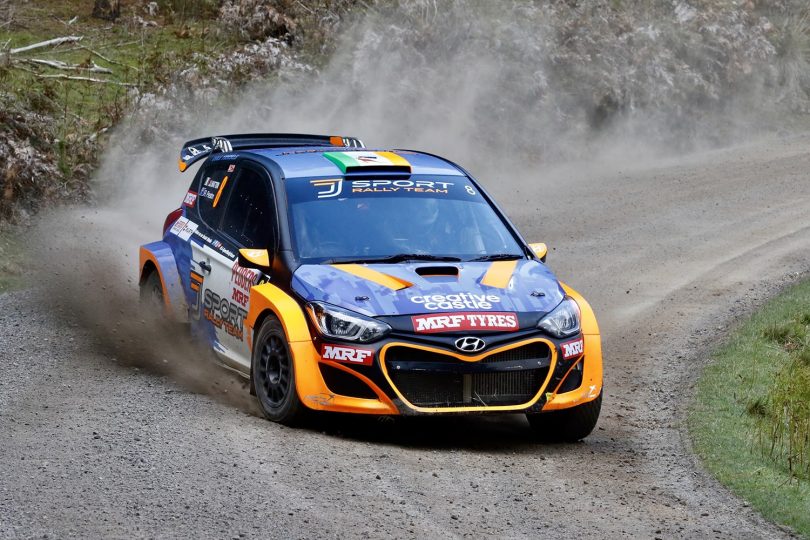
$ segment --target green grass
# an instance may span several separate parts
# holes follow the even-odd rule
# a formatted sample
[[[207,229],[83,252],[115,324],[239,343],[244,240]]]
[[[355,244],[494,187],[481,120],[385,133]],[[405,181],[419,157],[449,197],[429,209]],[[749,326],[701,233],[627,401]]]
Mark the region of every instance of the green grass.
[[[769,519],[791,527],[810,539],[810,469],[807,464],[810,422],[810,347],[808,343],[810,320],[810,279],[793,287],[769,303],[734,333],[723,347],[715,353],[712,364],[706,368],[698,384],[696,402],[690,411],[688,420],[696,451],[706,466],[718,479]]]
[[[191,54],[215,55],[234,46],[235,42],[217,30],[215,22],[209,19],[188,17],[164,8],[157,17],[149,17],[142,8],[145,2],[122,1],[122,16],[115,23],[91,18],[93,0],[66,2],[59,0],[32,0],[15,10],[10,23],[0,27],[0,47],[13,49],[61,36],[82,36],[78,43],[38,49],[10,56],[11,62],[0,62],[0,90],[16,98],[25,108],[53,119],[52,136],[59,141],[56,149],[60,171],[70,179],[78,167],[95,161],[96,146],[84,143],[90,138],[98,136],[117,123],[135,104],[136,95],[131,90],[148,91],[169,80],[173,73],[192,64]],[[33,59],[61,61],[74,65],[95,65],[108,69],[111,73],[60,70],[24,62]],[[109,84],[53,78],[48,76],[80,76],[106,80]],[[142,27],[134,22],[133,14],[158,23],[157,27]],[[79,18],[71,24],[67,24],[75,15]]]

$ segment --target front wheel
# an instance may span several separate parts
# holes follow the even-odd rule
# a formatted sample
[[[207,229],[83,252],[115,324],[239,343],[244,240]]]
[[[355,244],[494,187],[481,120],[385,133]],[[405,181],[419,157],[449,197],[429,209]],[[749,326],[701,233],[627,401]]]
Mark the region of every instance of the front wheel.
[[[263,413],[269,420],[287,425],[292,425],[300,421],[305,409],[296,392],[294,364],[282,325],[275,317],[268,317],[262,324],[257,334],[253,350],[251,371],[254,391]]]
[[[526,415],[530,425],[540,439],[546,441],[576,442],[588,436],[595,427],[601,410],[602,394],[601,391],[597,398],[591,401],[575,407],[545,413],[531,414]]]

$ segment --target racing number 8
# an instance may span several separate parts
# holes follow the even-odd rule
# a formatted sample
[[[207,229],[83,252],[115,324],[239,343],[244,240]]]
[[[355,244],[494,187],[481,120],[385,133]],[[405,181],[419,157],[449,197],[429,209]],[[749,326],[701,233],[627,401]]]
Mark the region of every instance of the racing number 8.
[[[477,194],[476,193],[472,187],[473,186],[467,185],[465,187],[468,194],[473,195],[473,196]]]

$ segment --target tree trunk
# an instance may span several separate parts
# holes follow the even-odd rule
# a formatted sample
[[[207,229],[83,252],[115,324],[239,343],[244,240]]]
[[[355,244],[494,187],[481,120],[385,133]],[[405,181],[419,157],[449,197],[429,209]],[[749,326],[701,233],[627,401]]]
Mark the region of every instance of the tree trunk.
[[[93,11],[92,13],[93,17],[105,20],[114,21],[120,16],[120,0],[95,0]]]

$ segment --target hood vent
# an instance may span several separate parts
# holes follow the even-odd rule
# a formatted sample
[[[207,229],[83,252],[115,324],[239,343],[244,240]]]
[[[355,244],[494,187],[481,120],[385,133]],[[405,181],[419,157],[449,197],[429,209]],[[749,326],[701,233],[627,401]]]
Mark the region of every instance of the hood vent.
[[[416,268],[414,272],[423,277],[450,277],[457,278],[459,274],[459,268],[455,266],[448,266],[421,266]]]

